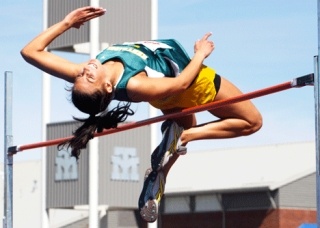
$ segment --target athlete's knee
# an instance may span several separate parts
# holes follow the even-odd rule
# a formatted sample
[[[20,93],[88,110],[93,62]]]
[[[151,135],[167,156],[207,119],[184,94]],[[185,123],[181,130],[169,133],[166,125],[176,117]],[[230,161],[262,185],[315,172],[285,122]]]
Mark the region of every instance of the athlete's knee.
[[[262,115],[258,112],[256,113],[251,115],[249,119],[246,121],[248,121],[248,125],[245,131],[245,135],[250,135],[260,130],[263,124],[263,120]]]

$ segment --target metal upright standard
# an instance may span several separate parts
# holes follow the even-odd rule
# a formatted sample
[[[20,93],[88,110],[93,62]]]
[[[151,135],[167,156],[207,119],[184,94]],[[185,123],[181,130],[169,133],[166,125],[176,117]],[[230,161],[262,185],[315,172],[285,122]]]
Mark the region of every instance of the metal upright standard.
[[[316,156],[316,188],[317,208],[317,224],[319,228],[320,226],[320,181],[319,177],[320,173],[320,163],[319,159],[320,151],[319,138],[320,140],[319,133],[319,125],[320,121],[319,104],[320,104],[319,100],[320,96],[319,91],[319,60],[318,56],[314,56],[315,74],[314,92],[315,102],[315,136]]]
[[[5,95],[4,110],[5,110],[4,121],[5,125],[4,134],[5,139],[4,140],[4,172],[5,176],[4,189],[4,207],[3,228],[12,228],[13,226],[12,206],[13,200],[13,181],[12,183],[13,175],[13,155],[8,153],[7,152],[9,147],[12,146],[12,80],[12,72],[6,71],[5,74],[5,92],[4,97]]]
[[[315,81],[314,85],[315,107],[315,133],[316,155],[316,192],[317,198],[317,226],[320,227],[320,159],[320,146],[319,142],[320,136],[319,128],[320,118],[320,114],[319,110],[320,106],[319,79],[319,66],[320,44],[320,0],[317,1],[318,21],[318,56],[315,57]]]

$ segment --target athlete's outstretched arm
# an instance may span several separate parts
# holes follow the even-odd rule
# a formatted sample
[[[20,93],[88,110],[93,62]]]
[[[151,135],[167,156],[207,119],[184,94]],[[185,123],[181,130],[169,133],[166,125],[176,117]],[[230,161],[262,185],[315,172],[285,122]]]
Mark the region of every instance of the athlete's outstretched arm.
[[[29,63],[42,70],[52,75],[70,82],[74,82],[74,78],[82,72],[83,68],[81,64],[75,64],[69,61],[51,53],[45,50],[48,45],[56,38],[71,28],[80,28],[81,25],[88,21],[92,19],[100,16],[105,13],[105,9],[101,8],[93,7],[90,6],[77,9],[68,14],[63,20],[52,26],[40,34],[36,37],[21,50],[21,54],[25,60]]]

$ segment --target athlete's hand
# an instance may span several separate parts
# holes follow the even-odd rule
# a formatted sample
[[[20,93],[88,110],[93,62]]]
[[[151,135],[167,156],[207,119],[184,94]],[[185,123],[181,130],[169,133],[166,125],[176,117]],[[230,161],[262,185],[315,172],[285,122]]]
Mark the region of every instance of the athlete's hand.
[[[194,47],[194,51],[195,53],[199,53],[204,55],[204,58],[206,58],[211,54],[215,47],[214,42],[207,39],[213,34],[210,32],[208,33],[206,33],[202,38],[202,39],[196,41]]]
[[[100,7],[87,6],[85,7],[79,8],[69,13],[64,19],[64,21],[70,28],[73,27],[78,29],[79,28],[86,22],[94,18],[104,15],[106,11],[107,10]]]

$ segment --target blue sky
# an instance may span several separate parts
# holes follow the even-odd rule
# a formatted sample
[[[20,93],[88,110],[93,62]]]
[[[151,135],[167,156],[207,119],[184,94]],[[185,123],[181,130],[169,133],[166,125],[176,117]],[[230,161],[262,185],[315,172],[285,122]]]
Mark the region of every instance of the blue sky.
[[[314,71],[313,56],[318,55],[317,16],[317,0],[303,1],[275,0],[261,1],[245,0],[241,1],[231,0],[185,0],[182,5],[180,0],[159,0],[159,38],[174,38],[180,41],[186,48],[189,54],[192,55],[194,41],[209,31],[213,32],[212,38],[215,42],[216,48],[213,54],[206,60],[206,64],[216,69],[219,74],[224,76],[233,82],[244,92],[249,92],[282,83]],[[13,87],[13,145],[21,145],[41,141],[41,71],[26,63],[21,57],[19,52],[22,47],[42,30],[42,0],[36,0],[32,1],[22,0],[11,1],[5,0],[1,2],[0,26],[2,30],[0,37],[0,74],[4,75],[4,71],[13,71],[14,78]],[[314,140],[314,101],[313,86],[285,91],[252,100],[264,116],[264,126],[259,132],[252,136],[235,139],[194,142],[189,144],[189,151],[231,147],[265,145],[281,143],[301,142]],[[66,83],[53,78],[51,90],[51,122],[71,120],[72,116],[83,116],[68,102],[68,94],[65,90]],[[22,152],[15,156],[15,160],[29,160],[41,158],[39,149]],[[135,104],[131,106],[138,112],[130,120],[141,120],[148,117],[146,104]],[[65,55],[68,59],[79,62],[86,60],[89,57],[82,55]],[[213,120],[212,116],[204,112],[197,115],[200,123]],[[4,92],[0,94],[0,117],[3,121]],[[2,76],[0,82],[0,91],[4,91],[4,77]],[[3,125],[0,125],[0,136],[3,140]],[[4,149],[2,139],[0,145]]]

